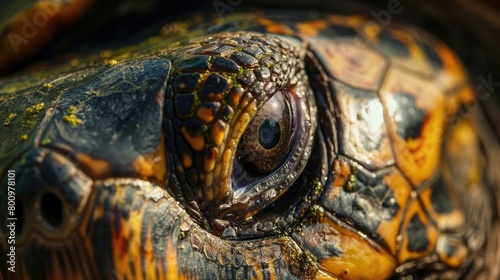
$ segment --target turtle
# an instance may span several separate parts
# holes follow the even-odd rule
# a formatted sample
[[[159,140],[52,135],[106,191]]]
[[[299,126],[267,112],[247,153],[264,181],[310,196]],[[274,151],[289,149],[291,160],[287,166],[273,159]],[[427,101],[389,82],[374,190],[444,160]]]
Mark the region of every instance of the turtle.
[[[0,254],[7,257],[0,266],[3,279],[449,279],[498,277],[499,252],[500,142],[495,126],[499,116],[485,111],[477,104],[489,96],[486,85],[475,84],[457,54],[443,42],[416,26],[393,23],[383,26],[364,15],[323,12],[269,10],[233,13],[224,17],[201,15],[163,26],[160,33],[141,43],[110,50],[104,49],[86,57],[63,57],[59,64],[43,64],[0,79],[0,212],[6,225],[1,227]]]

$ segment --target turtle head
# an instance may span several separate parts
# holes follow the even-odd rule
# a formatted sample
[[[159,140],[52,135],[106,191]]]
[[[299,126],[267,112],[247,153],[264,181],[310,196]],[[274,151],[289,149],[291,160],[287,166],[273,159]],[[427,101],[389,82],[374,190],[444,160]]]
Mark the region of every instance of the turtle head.
[[[238,238],[260,235],[246,226],[255,227],[255,221],[245,222],[272,205],[296,183],[298,189],[313,179],[297,180],[307,164],[312,148],[316,125],[314,96],[308,87],[303,61],[304,53],[298,41],[251,33],[225,33],[200,40],[171,51],[172,71],[166,94],[164,126],[167,142],[167,156],[172,170],[168,187],[200,225],[217,235]]]
[[[137,57],[76,71],[32,88],[0,103],[0,118],[6,121],[0,128],[0,157],[2,181],[2,198],[10,196],[8,186],[10,171],[15,169],[18,224],[14,250],[23,274],[31,278],[109,278],[132,279],[140,278],[177,279],[255,278],[348,279],[385,278],[411,267],[436,263],[437,254],[444,265],[460,267],[465,261],[468,249],[454,236],[439,233],[422,208],[449,197],[438,180],[430,182],[435,193],[414,190],[408,178],[395,165],[385,127],[386,108],[375,92],[353,88],[325,75],[341,70],[341,80],[355,77],[334,63],[346,64],[349,71],[358,67],[374,68],[371,62],[357,63],[356,57],[327,59],[321,63],[319,58],[331,55],[330,42],[309,46],[294,38],[248,32],[228,32],[198,38]],[[444,110],[431,114],[427,107],[419,108],[406,93],[403,104],[416,113],[441,116]],[[443,227],[455,226],[463,221],[460,211],[449,206],[453,224],[446,222]],[[1,242],[0,253],[10,253],[9,242]],[[7,217],[8,200],[1,200],[0,206]],[[21,133],[24,137],[22,144],[10,136]],[[347,52],[366,57],[372,54],[359,51]],[[442,122],[442,117],[420,126]],[[7,271],[5,263],[0,265],[3,273]],[[426,147],[438,144],[426,141]],[[344,55],[339,47],[335,54]]]

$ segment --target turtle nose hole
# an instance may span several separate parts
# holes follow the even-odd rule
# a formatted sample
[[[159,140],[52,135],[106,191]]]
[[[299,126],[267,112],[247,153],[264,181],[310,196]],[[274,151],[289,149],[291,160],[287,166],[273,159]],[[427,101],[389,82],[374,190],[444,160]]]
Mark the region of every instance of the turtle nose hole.
[[[54,193],[48,192],[42,195],[41,202],[41,212],[42,216],[45,220],[50,226],[57,227],[61,225],[63,221],[63,206],[61,200]]]
[[[16,217],[17,221],[15,231],[17,235],[19,235],[23,232],[24,226],[24,207],[23,202],[22,200],[18,200],[17,202],[16,200]]]

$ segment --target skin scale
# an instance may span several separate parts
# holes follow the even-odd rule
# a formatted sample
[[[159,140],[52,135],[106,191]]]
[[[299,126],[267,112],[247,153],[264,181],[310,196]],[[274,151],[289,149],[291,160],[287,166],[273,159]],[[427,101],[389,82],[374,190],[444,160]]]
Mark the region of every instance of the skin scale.
[[[233,16],[217,22],[199,23],[151,40],[142,45],[115,51],[109,57],[66,64],[33,74],[36,82],[25,75],[3,79],[0,89],[7,97],[0,105],[1,180],[6,180],[5,170],[16,169],[17,196],[24,212],[16,241],[19,273],[7,273],[5,262],[0,268],[6,279],[34,279],[43,276],[48,279],[231,279],[236,278],[277,279],[378,279],[410,275],[455,278],[466,272],[475,277],[491,273],[480,260],[493,236],[491,182],[498,180],[499,163],[484,153],[498,154],[498,147],[479,110],[473,110],[474,91],[460,62],[450,49],[427,34],[413,28],[395,25],[384,29],[365,25],[363,17],[327,15],[312,19],[299,14],[300,20],[256,13]],[[292,131],[284,131],[280,152],[266,155],[284,162],[267,172],[250,171],[267,166],[257,155],[259,121],[275,110],[276,106],[289,113]],[[6,254],[7,244],[1,242],[1,254]]]

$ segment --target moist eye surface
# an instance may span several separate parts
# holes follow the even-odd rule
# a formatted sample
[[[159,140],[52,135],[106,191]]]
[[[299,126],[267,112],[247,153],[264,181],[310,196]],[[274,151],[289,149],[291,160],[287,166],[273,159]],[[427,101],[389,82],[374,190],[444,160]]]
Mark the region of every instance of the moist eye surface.
[[[290,152],[294,137],[294,116],[292,102],[285,95],[288,93],[280,91],[271,97],[259,110],[243,134],[239,144],[233,174],[233,187],[238,188],[254,180],[266,177],[282,165],[285,161]]]

